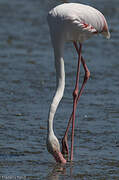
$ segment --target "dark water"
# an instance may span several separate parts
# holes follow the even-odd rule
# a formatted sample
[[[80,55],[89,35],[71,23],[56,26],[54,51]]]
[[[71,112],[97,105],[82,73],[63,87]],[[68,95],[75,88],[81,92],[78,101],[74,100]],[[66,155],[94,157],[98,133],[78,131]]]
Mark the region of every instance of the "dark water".
[[[68,163],[63,167],[56,164],[51,155],[47,152],[45,142],[47,130],[46,128],[47,122],[48,109],[51,102],[55,87],[55,75],[52,46],[51,46],[48,28],[46,20],[46,16],[48,9],[56,4],[60,3],[60,1],[24,0],[19,1],[15,0],[1,0],[0,3],[0,179],[29,179],[72,180],[90,180],[94,179],[102,180],[109,179],[107,180],[119,179],[119,59],[119,5],[119,1],[103,0],[98,1],[80,0],[80,2],[89,4],[97,8],[103,12],[108,22],[111,33],[111,40],[106,40],[101,36],[88,40],[85,44],[83,50],[84,57],[91,72],[91,77],[88,82],[79,104],[76,116],[76,123],[74,151],[74,163]],[[72,91],[74,86],[77,58],[75,51],[71,43],[66,45],[65,51],[66,79],[66,87],[64,96],[55,117],[55,133],[60,141],[65,130],[68,119],[72,109]],[[81,81],[84,73],[81,68]]]

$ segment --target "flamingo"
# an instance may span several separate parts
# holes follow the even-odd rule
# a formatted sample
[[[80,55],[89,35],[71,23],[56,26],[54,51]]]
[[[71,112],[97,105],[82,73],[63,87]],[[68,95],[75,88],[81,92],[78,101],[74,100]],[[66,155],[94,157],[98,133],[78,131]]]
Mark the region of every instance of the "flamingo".
[[[101,12],[94,8],[90,6],[82,4],[76,3],[65,3],[55,7],[49,11],[47,18],[48,23],[50,31],[51,39],[54,51],[55,64],[56,72],[56,91],[52,102],[49,110],[47,130],[47,137],[46,142],[48,151],[52,154],[56,161],[56,162],[65,164],[67,162],[66,155],[68,156],[69,150],[67,140],[67,136],[68,132],[71,122],[72,122],[71,149],[70,161],[73,161],[73,152],[74,136],[75,114],[78,100],[79,100],[82,93],[85,85],[90,75],[90,71],[89,71],[84,59],[81,54],[82,48],[82,43],[89,38],[97,34],[101,34],[108,39],[110,38],[110,34],[106,20],[104,16]],[[63,96],[65,85],[65,74],[63,54],[64,54],[64,44],[68,41],[73,42],[75,48],[78,54],[78,61],[76,79],[76,84],[73,93],[73,110],[64,136],[62,140],[62,153],[60,150],[60,145],[58,140],[53,130],[53,121],[55,113],[60,102]],[[80,66],[81,62],[85,71],[84,79],[81,88],[79,92],[79,80]]]

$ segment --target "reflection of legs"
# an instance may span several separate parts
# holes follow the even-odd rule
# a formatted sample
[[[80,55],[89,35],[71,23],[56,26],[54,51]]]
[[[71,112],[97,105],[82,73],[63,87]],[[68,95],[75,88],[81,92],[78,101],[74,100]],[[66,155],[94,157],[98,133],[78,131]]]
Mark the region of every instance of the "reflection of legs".
[[[62,140],[62,152],[63,154],[68,156],[69,153],[67,139],[68,132],[73,116],[73,111],[70,117],[70,120],[69,120],[65,134]],[[81,87],[79,94],[78,92],[78,97],[76,99],[76,106],[78,101],[79,100],[82,93],[85,85],[88,79],[89,79],[90,73],[84,60],[82,56],[81,57],[81,61],[83,65],[85,72],[85,74],[82,86]],[[80,56],[80,50],[79,50],[76,42],[74,42],[74,45],[78,54],[79,58]],[[73,157],[71,157],[72,159],[73,161]],[[73,123],[72,124],[73,126]]]

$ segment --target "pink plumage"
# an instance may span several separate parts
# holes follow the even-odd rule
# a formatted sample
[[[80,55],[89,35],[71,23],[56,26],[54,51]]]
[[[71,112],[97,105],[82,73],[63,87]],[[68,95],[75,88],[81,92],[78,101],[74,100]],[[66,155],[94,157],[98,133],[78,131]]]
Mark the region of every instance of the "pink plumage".
[[[51,30],[53,34],[53,36],[55,35],[60,37],[60,39],[62,35],[63,40],[68,41],[72,41],[74,40],[82,42],[90,37],[96,33],[102,33],[106,38],[110,38],[110,34],[108,30],[107,22],[106,22],[105,18],[101,12],[94,8],[90,6],[81,4],[73,3],[65,3],[58,6],[57,6],[50,11],[48,15],[48,22]]]
[[[74,3],[67,3],[54,7],[48,14],[48,18],[47,16],[51,36],[52,44],[53,44],[55,60],[56,76],[56,91],[52,102],[50,107],[48,119],[47,138],[47,147],[48,151],[52,154],[57,162],[62,163],[66,163],[65,154],[68,158],[69,151],[68,149],[67,134],[71,123],[72,121],[72,126],[71,149],[71,162],[73,159],[73,154],[74,132],[74,127],[76,107],[82,93],[85,85],[90,75],[90,71],[89,71],[84,59],[83,58],[81,53],[82,49],[82,43],[87,39],[94,35],[99,33],[103,35],[108,39],[110,38],[110,34],[108,28],[108,26],[106,20],[104,16],[101,12],[94,8],[86,5]],[[61,100],[63,96],[65,85],[65,72],[63,55],[64,53],[64,45],[66,41],[72,41],[76,50],[78,54],[78,62],[75,88],[73,94],[73,109],[64,137],[62,141],[62,154],[60,151],[60,145],[58,140],[54,133],[53,128],[53,121],[55,113],[57,109],[58,105]],[[79,82],[80,64],[82,63],[85,73],[83,82],[80,91],[79,90]],[[78,47],[77,42],[79,42],[80,46],[80,48]]]

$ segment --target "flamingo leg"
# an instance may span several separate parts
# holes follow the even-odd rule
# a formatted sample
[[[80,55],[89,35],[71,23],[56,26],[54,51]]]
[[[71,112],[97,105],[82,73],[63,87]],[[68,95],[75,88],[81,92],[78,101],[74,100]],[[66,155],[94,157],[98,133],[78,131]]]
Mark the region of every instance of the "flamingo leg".
[[[79,78],[80,68],[81,56],[81,52],[82,46],[80,43],[80,46],[78,56],[78,61],[77,70],[76,79],[76,83],[75,88],[73,92],[73,105],[72,120],[72,129],[71,144],[71,158],[70,158],[72,162],[73,158],[73,152],[74,138],[74,134],[75,120],[75,116],[77,104],[78,95],[79,91]],[[74,46],[75,44],[77,42],[74,42]]]
[[[79,101],[80,97],[81,96],[84,89],[86,83],[90,76],[90,71],[89,71],[87,66],[83,57],[81,55],[81,62],[85,71],[85,73],[83,83],[81,87],[80,91],[78,95],[77,102]],[[78,54],[79,56],[80,54],[77,44],[74,44],[75,47]]]
[[[68,159],[69,151],[68,143],[67,139],[68,133],[72,119],[72,115],[71,113],[70,119],[69,119],[67,127],[63,138],[62,139],[62,154],[64,155],[65,159],[69,160]]]
[[[76,83],[75,88],[73,94],[73,111],[71,117],[70,115],[70,119],[67,126],[64,136],[62,140],[62,154],[66,157],[64,158],[68,158],[69,150],[68,146],[67,137],[70,126],[71,120],[72,122],[72,136],[71,140],[72,139],[71,147],[71,151],[73,154],[72,150],[73,149],[72,145],[73,147],[74,137],[74,128],[75,114],[77,103],[78,94],[79,88],[79,75],[80,69],[81,55],[81,51],[82,45],[80,45],[80,47],[78,55],[79,56],[78,59],[77,73],[76,78]],[[74,42],[74,46],[77,46],[76,42]],[[73,122],[72,120],[73,117]]]
[[[79,56],[79,57],[81,56],[81,61],[83,65],[85,72],[85,74],[82,86],[81,87],[80,92],[79,92],[77,97],[75,101],[76,101],[75,106],[77,106],[77,104],[83,91],[84,87],[86,83],[89,78],[90,74],[90,71],[89,71],[85,62],[85,61],[81,55],[79,54],[81,54],[80,50],[79,50],[76,42],[74,42],[74,45]],[[68,157],[69,151],[67,139],[68,133],[70,126],[72,120],[74,115],[72,114],[75,112],[72,112],[72,113],[69,120],[66,130],[64,136],[62,140],[62,153]],[[73,161],[73,156],[71,155],[72,156],[71,158]],[[72,153],[73,155],[73,152]]]

